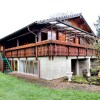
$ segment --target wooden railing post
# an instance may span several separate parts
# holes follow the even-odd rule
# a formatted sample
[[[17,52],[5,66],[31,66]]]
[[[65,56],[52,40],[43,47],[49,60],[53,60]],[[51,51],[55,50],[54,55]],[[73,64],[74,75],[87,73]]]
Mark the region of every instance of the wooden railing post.
[[[80,48],[78,46],[78,57],[80,52],[79,51]]]

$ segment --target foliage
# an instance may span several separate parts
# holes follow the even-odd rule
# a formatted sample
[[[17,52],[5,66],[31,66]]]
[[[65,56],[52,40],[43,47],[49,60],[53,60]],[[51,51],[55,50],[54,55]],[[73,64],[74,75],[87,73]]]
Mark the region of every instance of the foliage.
[[[97,36],[100,37],[100,16],[99,16],[95,24],[94,25],[96,29],[97,33]],[[97,42],[94,42],[93,44],[93,48],[100,50],[100,39],[98,38]]]
[[[100,96],[100,94],[98,93],[88,92],[84,91],[68,90],[57,90],[46,88],[36,85],[32,84],[20,79],[6,75],[5,75],[1,73],[0,74],[0,100],[67,100],[65,99],[72,100],[81,100],[79,99],[86,100],[91,100],[91,99],[95,100],[99,100]]]
[[[94,24],[96,28],[98,38],[99,36],[100,38],[100,16],[99,16],[96,22],[96,24]]]
[[[88,83],[85,77],[76,75],[72,77],[72,82],[83,83]]]
[[[86,78],[82,76],[75,75],[74,77],[73,75],[72,82],[79,83],[84,84],[82,83],[89,84],[100,85],[100,78],[97,76],[91,76]]]
[[[90,71],[91,76],[93,76],[98,75],[99,70],[100,72],[100,67],[93,67],[95,68],[91,68]]]
[[[91,76],[92,81],[91,84],[100,85],[100,78],[97,76]]]
[[[92,48],[100,50],[100,43],[99,39],[97,43],[96,41],[94,42],[93,43]]]

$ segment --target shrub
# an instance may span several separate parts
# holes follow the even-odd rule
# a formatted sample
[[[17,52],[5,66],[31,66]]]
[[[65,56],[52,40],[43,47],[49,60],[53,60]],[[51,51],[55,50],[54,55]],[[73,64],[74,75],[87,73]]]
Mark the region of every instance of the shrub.
[[[100,72],[100,67],[95,67],[97,68],[91,68],[90,71],[91,76],[95,76],[98,75],[99,70]]]
[[[85,77],[76,75],[72,77],[72,82],[81,83],[88,83],[88,82]]]
[[[91,76],[86,78],[86,77],[76,75],[72,77],[72,82],[79,83],[83,84],[81,83],[91,84],[100,85],[100,78],[99,78],[96,76]]]

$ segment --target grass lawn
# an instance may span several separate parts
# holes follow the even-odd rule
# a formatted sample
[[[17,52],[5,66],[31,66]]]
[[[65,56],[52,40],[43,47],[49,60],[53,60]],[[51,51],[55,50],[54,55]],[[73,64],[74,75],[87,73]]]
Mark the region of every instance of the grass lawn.
[[[20,79],[6,75],[5,75],[1,73],[0,74],[0,100],[100,100],[100,94],[98,93],[88,92],[84,91],[68,90],[57,90],[45,88],[37,85],[32,84]]]

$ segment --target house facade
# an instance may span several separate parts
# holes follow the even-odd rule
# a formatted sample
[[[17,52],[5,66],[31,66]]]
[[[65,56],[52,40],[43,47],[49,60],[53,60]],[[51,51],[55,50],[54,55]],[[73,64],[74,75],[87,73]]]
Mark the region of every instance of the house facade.
[[[83,14],[77,14],[73,15],[65,16],[39,21],[37,21],[5,37],[0,40],[0,49],[3,53],[3,56],[8,58],[9,61],[13,71],[32,74],[36,76],[37,77],[49,80],[56,79],[61,77],[66,76],[66,72],[73,72],[74,75],[81,75],[83,69],[87,69],[89,75],[90,73],[90,68],[92,64],[97,58],[99,56],[100,52],[94,48],[93,47],[93,43],[96,42],[96,37],[92,30],[91,29],[82,15]]]

